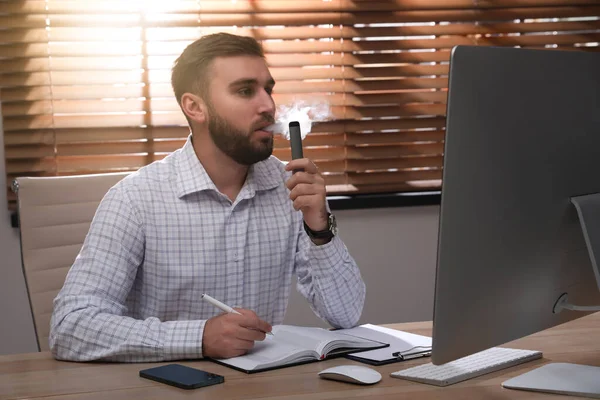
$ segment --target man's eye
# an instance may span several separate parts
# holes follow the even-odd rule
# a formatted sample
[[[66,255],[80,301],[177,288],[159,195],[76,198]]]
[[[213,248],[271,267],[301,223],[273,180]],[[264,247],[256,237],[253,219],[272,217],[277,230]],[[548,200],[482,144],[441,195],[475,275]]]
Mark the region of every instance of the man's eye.
[[[270,95],[272,95],[273,91],[273,88],[272,87],[269,87],[265,88],[265,91]]]
[[[253,94],[253,90],[250,88],[243,88],[239,90],[238,89],[238,94],[242,95],[240,96],[248,97],[252,95]]]

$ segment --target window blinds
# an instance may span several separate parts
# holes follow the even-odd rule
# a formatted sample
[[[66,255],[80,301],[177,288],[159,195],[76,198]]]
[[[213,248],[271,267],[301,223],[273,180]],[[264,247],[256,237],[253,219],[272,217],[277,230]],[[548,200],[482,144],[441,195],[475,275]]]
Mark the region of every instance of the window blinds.
[[[68,175],[138,169],[182,146],[189,130],[171,91],[169,74],[173,61],[189,43],[203,35],[222,31],[251,36],[261,41],[276,84],[274,98],[279,106],[301,101],[310,104],[329,104],[331,113],[329,120],[317,123],[304,141],[304,155],[314,160],[325,175],[329,193],[365,193],[436,190],[441,185],[448,63],[451,48],[456,45],[490,45],[599,51],[600,34],[600,6],[596,0],[400,0],[378,1],[338,0],[133,1],[89,0],[83,1],[31,0],[23,1],[0,1],[0,94],[8,186],[16,175]],[[276,137],[274,155],[285,161],[291,157],[287,140]],[[14,208],[14,194],[7,190],[10,208]]]

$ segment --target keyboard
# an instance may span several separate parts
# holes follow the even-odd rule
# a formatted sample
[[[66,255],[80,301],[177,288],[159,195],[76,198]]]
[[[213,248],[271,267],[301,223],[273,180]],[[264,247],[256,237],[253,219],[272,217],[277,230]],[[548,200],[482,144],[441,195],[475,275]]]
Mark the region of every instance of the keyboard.
[[[538,359],[542,357],[542,352],[538,351],[494,347],[439,366],[429,363],[390,373],[392,377],[439,386],[446,386],[450,385],[486,374],[533,360]]]

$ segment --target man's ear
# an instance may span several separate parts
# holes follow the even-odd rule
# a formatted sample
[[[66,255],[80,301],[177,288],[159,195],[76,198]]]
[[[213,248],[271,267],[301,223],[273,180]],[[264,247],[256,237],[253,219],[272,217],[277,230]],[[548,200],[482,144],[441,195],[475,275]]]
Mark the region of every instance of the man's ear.
[[[203,99],[193,94],[189,93],[183,93],[181,100],[181,107],[186,116],[193,121],[201,124],[206,122],[208,117],[207,112],[207,108],[205,103]]]

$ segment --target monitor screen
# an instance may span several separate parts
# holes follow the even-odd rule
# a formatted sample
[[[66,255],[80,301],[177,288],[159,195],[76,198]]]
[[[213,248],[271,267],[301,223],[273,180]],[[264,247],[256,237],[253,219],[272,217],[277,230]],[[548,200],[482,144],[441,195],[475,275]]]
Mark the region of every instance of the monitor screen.
[[[453,49],[450,65],[445,147],[434,305],[432,363],[442,364],[583,316],[586,312],[566,310],[555,314],[554,307],[561,295],[568,293],[569,302],[584,305],[600,305],[600,292],[576,208],[571,201],[571,197],[600,193],[600,53],[581,51],[542,50],[512,48],[459,46]],[[588,224],[600,227],[600,214],[598,219],[589,219]]]

